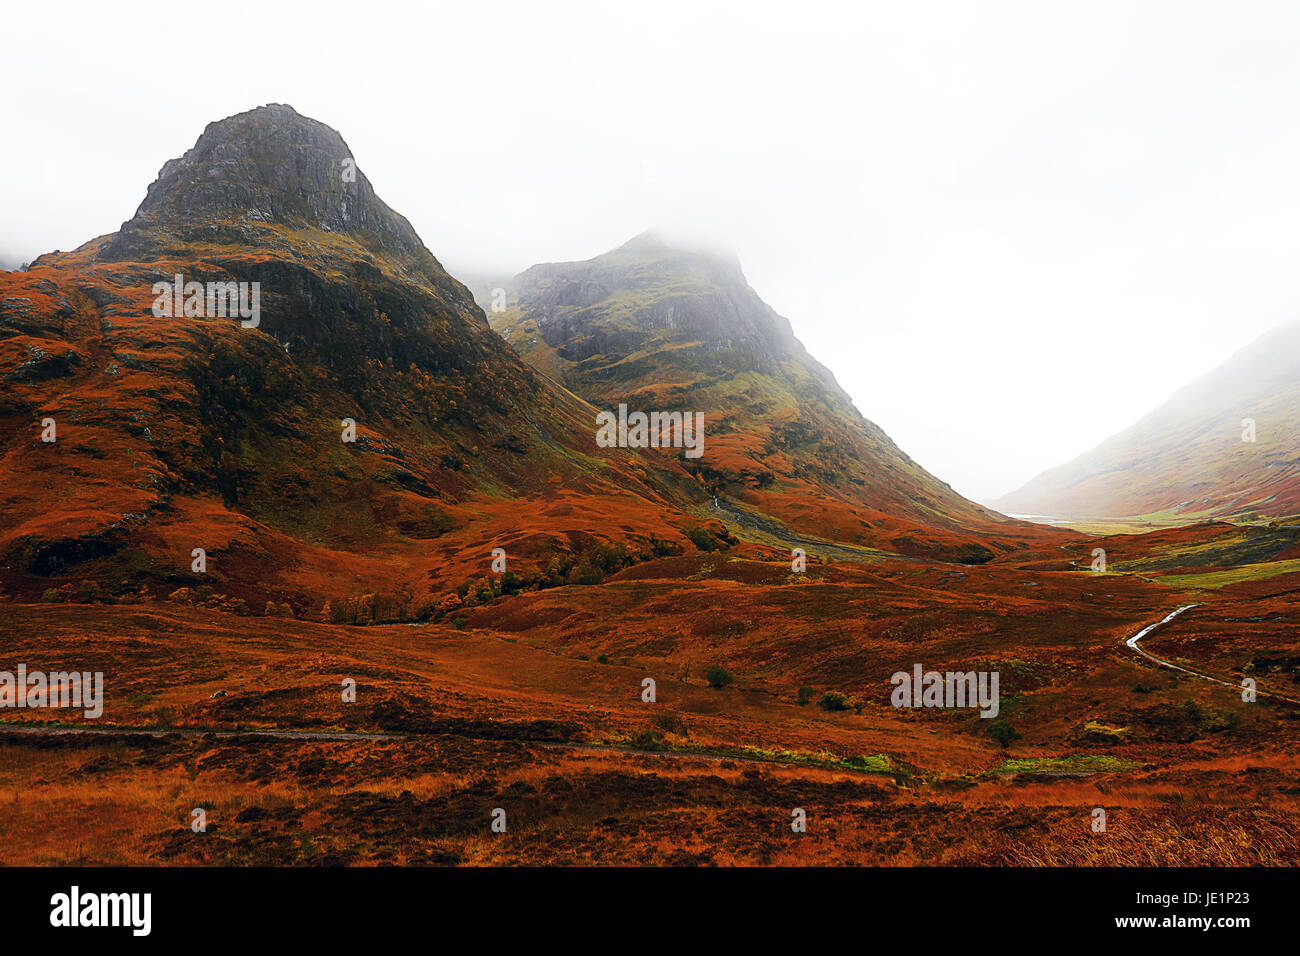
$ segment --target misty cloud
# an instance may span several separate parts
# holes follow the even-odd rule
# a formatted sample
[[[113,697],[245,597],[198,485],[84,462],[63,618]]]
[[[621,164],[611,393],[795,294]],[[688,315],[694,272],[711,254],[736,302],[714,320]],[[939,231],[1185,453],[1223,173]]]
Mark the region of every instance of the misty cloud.
[[[753,288],[790,322],[810,352],[830,368],[861,410],[923,466],[965,494],[988,501],[1115,433],[1262,332],[1300,313],[1291,277],[1300,239],[1300,126],[1292,104],[1300,82],[1300,10],[1283,2],[1238,6],[1198,3],[816,5],[785,13],[672,2],[630,11],[596,4],[502,4],[359,16],[352,5],[325,3],[314,17],[240,1],[222,11],[285,41],[253,71],[192,70],[180,84],[159,74],[153,58],[120,56],[139,42],[139,24],[166,21],[168,5],[131,2],[86,10],[70,23],[50,8],[16,7],[6,22],[14,36],[60,36],[57,59],[40,43],[14,45],[0,66],[14,94],[0,104],[0,122],[16,148],[0,154],[5,196],[0,242],[12,264],[116,230],[135,210],[163,163],[184,151],[210,120],[278,100],[339,129],[381,198],[406,215],[434,254],[464,278],[510,276],[537,262],[590,259],[652,226],[735,251]]]

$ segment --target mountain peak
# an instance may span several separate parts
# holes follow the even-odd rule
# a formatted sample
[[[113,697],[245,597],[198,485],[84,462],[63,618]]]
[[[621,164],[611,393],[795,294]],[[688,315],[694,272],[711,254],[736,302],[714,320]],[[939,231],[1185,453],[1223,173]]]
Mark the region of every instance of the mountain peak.
[[[655,252],[668,249],[668,245],[656,229],[648,229],[633,237],[618,247],[618,251],[635,252]]]
[[[387,250],[416,256],[424,247],[408,222],[379,199],[340,134],[327,125],[298,113],[292,106],[272,103],[210,123],[189,151],[164,165],[132,219],[127,222],[103,253],[103,258],[118,260],[163,253],[189,242],[256,243],[271,225],[368,235]]]
[[[640,233],[607,254],[612,257],[623,257],[628,256],[650,259],[661,259],[675,257],[703,260],[740,272],[740,260],[734,249],[715,243],[674,236],[657,228],[651,228]]]
[[[609,252],[584,261],[535,264],[513,281],[520,306],[537,320],[543,338],[552,345],[585,352],[615,334],[623,349],[632,343],[673,340],[683,343],[707,343],[707,348],[742,349],[754,361],[764,361],[802,352],[787,321],[762,301],[748,284],[735,257],[668,241],[659,230],[648,230]]]
[[[828,370],[805,351],[788,321],[757,296],[735,260],[677,245],[654,229],[587,261],[536,264],[512,280],[514,307],[492,312],[488,320],[521,357],[597,407],[697,412],[707,417],[710,446],[707,461],[683,464],[713,495],[743,502],[779,525],[834,539],[850,527],[856,544],[944,560],[983,561],[994,557],[984,540],[1006,547],[1002,520],[959,496],[907,457],[879,427],[862,416]]]

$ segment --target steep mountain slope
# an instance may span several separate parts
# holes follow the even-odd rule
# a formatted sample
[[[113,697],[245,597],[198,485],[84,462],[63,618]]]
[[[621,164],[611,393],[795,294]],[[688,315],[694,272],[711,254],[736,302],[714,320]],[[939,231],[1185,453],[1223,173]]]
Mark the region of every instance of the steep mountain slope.
[[[1115,517],[1166,512],[1185,517],[1282,516],[1300,514],[1300,322],[1270,331],[1210,373],[1182,389],[1167,402],[1129,428],[1068,463],[1047,471],[995,503],[1003,510],[1016,513]],[[1255,441],[1247,440],[1252,421]]]
[[[786,321],[752,291],[735,259],[673,247],[650,232],[589,261],[535,265],[511,281],[504,311],[495,311],[479,291],[491,323],[526,360],[602,409],[702,412],[706,423],[705,453],[695,460],[678,453],[682,463],[714,492],[780,521],[791,531],[914,555],[981,562],[1040,533],[962,498],[907,457],[878,426],[863,418],[827,369],[810,357]]]
[[[0,273],[0,572],[4,588],[23,593],[164,593],[183,583],[261,607],[270,596],[316,614],[325,600],[383,590],[403,605],[427,602],[487,568],[491,548],[505,546],[518,571],[557,564],[562,572],[596,543],[615,538],[647,549],[655,536],[687,542],[680,529],[701,524],[684,512],[706,496],[674,461],[633,451],[596,448],[591,407],[533,372],[492,332],[466,289],[443,270],[406,221],[377,197],[338,132],[274,104],[210,124],[191,151],[167,163],[135,215],[118,233],[92,240],[73,252],[42,255],[26,272]],[[251,318],[230,311],[207,283],[243,283]],[[155,287],[182,277],[180,299]],[[207,570],[192,571],[196,547],[207,551]]]

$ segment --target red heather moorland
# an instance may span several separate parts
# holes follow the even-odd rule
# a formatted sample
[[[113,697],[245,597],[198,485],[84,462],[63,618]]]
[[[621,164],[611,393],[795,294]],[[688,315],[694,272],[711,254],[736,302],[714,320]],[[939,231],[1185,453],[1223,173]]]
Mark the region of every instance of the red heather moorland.
[[[863,415],[729,263],[641,238],[590,262],[538,266],[516,278],[508,311],[488,317],[363,176],[342,177],[352,154],[336,131],[276,104],[213,123],[185,155],[168,163],[122,230],[0,276],[0,670],[103,672],[104,715],[90,720],[74,709],[0,708],[0,835],[14,863],[55,864],[1258,864],[1300,860],[1296,615],[1300,547],[1294,522],[1211,522],[1144,534],[1100,537],[1012,520],[966,500],[915,464]],[[598,446],[594,416],[617,404],[706,413],[705,453]],[[968,708],[894,707],[892,674],[924,670],[998,674],[997,717]],[[258,283],[260,312],[252,328],[228,315],[154,315],[154,285],[185,281]],[[1198,605],[1143,639],[1144,658],[1124,641],[1182,605]],[[190,829],[195,807],[206,810],[207,831]],[[506,810],[506,833],[490,829],[494,809]],[[793,810],[806,811],[807,832],[791,829]],[[1243,701],[1246,677],[1262,694]]]

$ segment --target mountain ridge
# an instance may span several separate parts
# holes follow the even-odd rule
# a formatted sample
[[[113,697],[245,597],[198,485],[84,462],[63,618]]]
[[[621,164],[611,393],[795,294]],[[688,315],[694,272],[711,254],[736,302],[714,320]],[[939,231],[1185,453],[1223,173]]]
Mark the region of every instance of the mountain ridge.
[[[1044,471],[1020,488],[995,500],[995,506],[1018,513],[1092,517],[1119,517],[1164,513],[1183,518],[1282,517],[1300,512],[1300,436],[1300,320],[1277,326],[1240,349],[1215,368],[1186,385],[1128,427],[1066,463]],[[1249,422],[1254,422],[1254,441],[1245,440]]]
[[[599,407],[627,406],[671,411],[702,410],[710,421],[711,456],[688,467],[715,493],[731,496],[797,530],[908,554],[984,561],[1039,534],[1036,530],[965,499],[912,461],[881,429],[861,414],[830,370],[808,354],[788,321],[758,296],[735,258],[677,247],[648,231],[591,260],[534,264],[509,281],[505,306],[486,300],[489,322],[534,366]]]

